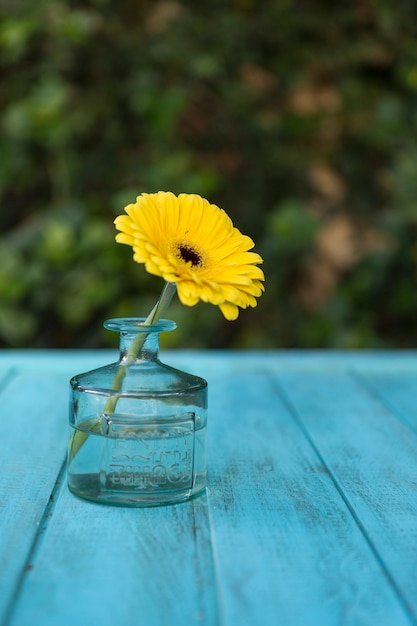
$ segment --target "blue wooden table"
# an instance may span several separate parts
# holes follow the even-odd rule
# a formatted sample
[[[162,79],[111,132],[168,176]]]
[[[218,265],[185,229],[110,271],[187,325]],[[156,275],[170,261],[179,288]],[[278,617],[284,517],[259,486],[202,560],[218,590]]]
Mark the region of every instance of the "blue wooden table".
[[[417,623],[417,353],[172,352],[162,354],[163,360],[209,379],[208,493],[193,501],[169,507],[141,509],[112,508],[83,501],[68,493],[65,474],[68,380],[71,375],[114,360],[114,352],[11,352],[0,353],[0,626],[186,626],[190,625],[221,626],[406,626]]]

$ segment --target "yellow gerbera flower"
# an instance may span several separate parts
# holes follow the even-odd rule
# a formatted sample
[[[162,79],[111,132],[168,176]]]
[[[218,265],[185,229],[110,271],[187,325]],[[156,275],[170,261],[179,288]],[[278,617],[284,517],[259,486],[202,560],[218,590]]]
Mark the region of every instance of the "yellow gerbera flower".
[[[116,236],[117,242],[132,246],[134,261],[144,264],[149,273],[160,276],[170,283],[176,283],[180,302],[191,307],[201,300],[219,306],[227,320],[237,319],[240,308],[253,307],[257,304],[256,298],[264,291],[264,273],[257,265],[263,262],[258,254],[250,251],[254,246],[252,239],[239,231],[225,212],[198,195],[192,194],[181,194],[177,196],[170,192],[161,192],[151,194],[142,194],[136,198],[136,202],[125,207],[126,215],[118,216],[115,221],[116,228],[120,231]]]

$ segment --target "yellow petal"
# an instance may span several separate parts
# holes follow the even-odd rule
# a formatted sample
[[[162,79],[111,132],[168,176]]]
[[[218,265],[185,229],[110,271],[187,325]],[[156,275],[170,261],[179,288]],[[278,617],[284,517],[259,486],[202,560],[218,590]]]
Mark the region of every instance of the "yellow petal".
[[[219,306],[226,319],[237,319],[239,307],[256,306],[256,300],[263,292],[264,272],[258,267],[262,262],[260,255],[250,250],[255,246],[253,240],[235,228],[229,216],[221,209],[195,194],[182,194],[176,196],[170,192],[161,191],[155,194],[141,194],[134,203],[125,206],[125,214],[116,218],[115,225],[117,230],[116,241],[133,247],[135,261],[145,264],[146,271],[161,276],[167,281],[176,283],[180,301],[191,307],[200,300]]]
[[[239,310],[237,306],[226,302],[227,303],[220,304],[219,307],[225,318],[230,321],[236,320],[239,314]]]

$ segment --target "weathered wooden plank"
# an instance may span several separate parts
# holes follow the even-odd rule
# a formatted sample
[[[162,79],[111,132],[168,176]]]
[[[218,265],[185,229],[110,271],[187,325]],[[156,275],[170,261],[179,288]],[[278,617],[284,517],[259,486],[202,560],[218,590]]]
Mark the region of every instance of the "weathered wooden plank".
[[[265,351],[249,350],[233,351],[169,350],[161,349],[161,359],[176,366],[192,367],[198,372],[202,369],[209,373],[216,372],[217,367],[223,371],[248,372],[264,370],[303,372],[318,371],[345,371],[350,368],[357,367],[367,371],[410,372],[417,373],[417,350],[397,351],[328,351],[324,350],[308,351],[285,351],[275,350]],[[117,360],[117,346],[113,349],[99,350],[0,350],[0,370],[18,366],[20,372],[45,371],[63,372],[69,376]]]
[[[225,621],[226,625],[298,626],[302,624],[326,626],[344,625],[409,624],[409,618],[373,552],[344,502],[327,470],[265,376],[255,374],[223,377],[212,380],[210,443],[209,449],[211,509],[218,553],[219,586],[223,591]],[[310,391],[298,389],[303,404],[310,405]],[[327,386],[327,378],[317,377]]]
[[[368,524],[374,505],[378,516],[384,501],[383,489],[366,510],[356,505],[349,510],[334,470],[326,466],[310,432],[314,423],[321,438],[329,431],[329,447],[338,468],[337,455],[344,452],[343,439],[331,432],[339,414],[349,417],[357,407],[351,398],[344,413],[344,398],[340,395],[335,416],[323,419],[320,402],[309,411],[315,388],[299,384],[312,378],[325,387],[332,384],[332,372],[342,372],[358,362],[351,359],[308,359],[272,354],[263,359],[262,354],[226,355],[182,352],[164,360],[208,377],[210,389],[209,468],[209,508],[204,497],[190,503],[158,509],[116,509],[79,501],[62,487],[53,506],[47,508],[47,527],[32,550],[41,511],[24,508],[24,493],[17,484],[18,504],[30,536],[22,551],[20,545],[13,558],[27,566],[9,626],[95,624],[143,624],[154,626],[184,624],[274,626],[279,622],[288,626],[387,625],[404,626],[414,623],[392,579],[399,572],[389,568],[362,527],[362,514]],[[79,352],[72,361],[63,352],[50,359],[47,352],[39,367],[41,372],[60,371],[56,386],[65,391],[47,412],[42,400],[35,401],[37,420],[23,438],[23,448],[29,448],[34,460],[21,462],[34,476],[25,478],[23,485],[33,507],[50,491],[51,459],[55,459],[61,426],[66,440],[67,375],[100,365],[93,353],[84,362]],[[33,413],[20,411],[25,402],[15,393],[7,396],[8,415],[21,416],[15,435],[0,446],[22,445],[19,432],[24,429],[24,419]],[[301,406],[291,411],[264,374],[268,371],[277,372],[293,406]],[[0,588],[9,598],[16,576],[15,564],[8,562],[7,576],[13,573],[11,586],[0,577]],[[43,421],[48,437],[39,437],[40,416],[46,413],[50,416]],[[382,532],[382,541],[389,542],[389,531],[374,524],[375,535]],[[21,369],[33,373],[35,364],[28,359]],[[361,391],[358,399],[359,413],[363,408],[363,397],[369,397]],[[42,487],[33,468],[40,468]],[[385,369],[372,357],[372,367]],[[9,464],[19,458],[10,451]],[[408,539],[412,547],[415,538],[412,531]],[[18,529],[13,545],[24,532]],[[31,553],[30,563],[20,555]],[[360,497],[369,495],[362,485]],[[284,374],[287,362],[292,376]],[[300,428],[294,416],[303,418]],[[10,486],[7,497],[17,490]],[[366,486],[372,496],[373,484]],[[300,368],[310,376],[299,375]],[[367,411],[373,413],[375,402]]]
[[[205,495],[189,503],[174,506],[146,509],[128,509],[108,507],[80,501],[63,488],[43,540],[30,565],[10,626],[31,626],[38,623],[43,626],[112,625],[135,626],[142,623],[148,626],[198,624],[217,626],[219,622],[211,545],[211,535],[207,505]]]
[[[3,387],[0,396],[0,419],[1,425],[0,458],[1,467],[0,479],[0,619],[7,611],[37,534],[39,525],[65,456],[67,432],[67,381],[53,376],[17,375]]]
[[[118,353],[117,350],[8,350],[0,351],[0,371],[4,369],[12,369],[21,373],[51,373],[60,374],[67,379],[76,374],[117,360]]]
[[[206,497],[181,506],[157,509],[137,510],[103,507],[79,500],[69,493],[66,486],[56,491],[56,502],[48,506],[38,536],[31,534],[22,555],[30,554],[30,560],[19,565],[26,568],[18,582],[19,591],[8,613],[7,624],[61,624],[109,624],[120,623],[127,626],[139,623],[154,624],[218,624],[217,599],[215,588],[210,524]],[[36,365],[47,374],[46,380],[50,380],[49,371],[60,371],[59,379],[65,388],[64,404],[65,418],[59,421],[67,427],[67,376],[69,366],[74,367],[73,373],[97,366],[97,354],[88,354],[86,360],[78,353],[78,360],[71,363],[60,353]],[[21,369],[33,372],[34,364],[28,361]],[[17,568],[21,559],[17,558],[13,564]],[[10,414],[19,410],[15,405]],[[55,409],[55,419],[59,418]]]
[[[310,377],[280,374],[278,379],[297,417],[341,491],[386,573],[415,623],[417,622],[417,580],[416,576],[417,560],[417,438],[406,425],[402,422],[356,380],[346,375],[335,372],[331,375],[323,376],[317,374]]]

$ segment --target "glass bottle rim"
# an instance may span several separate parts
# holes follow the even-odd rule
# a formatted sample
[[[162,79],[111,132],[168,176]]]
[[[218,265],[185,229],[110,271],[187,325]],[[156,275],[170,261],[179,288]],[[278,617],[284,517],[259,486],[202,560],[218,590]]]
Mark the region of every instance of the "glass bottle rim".
[[[125,334],[131,334],[142,333],[165,332],[177,329],[177,325],[174,321],[166,319],[160,319],[153,324],[145,324],[146,318],[144,317],[124,317],[122,318],[112,318],[105,321],[103,325],[108,330],[114,331]]]

